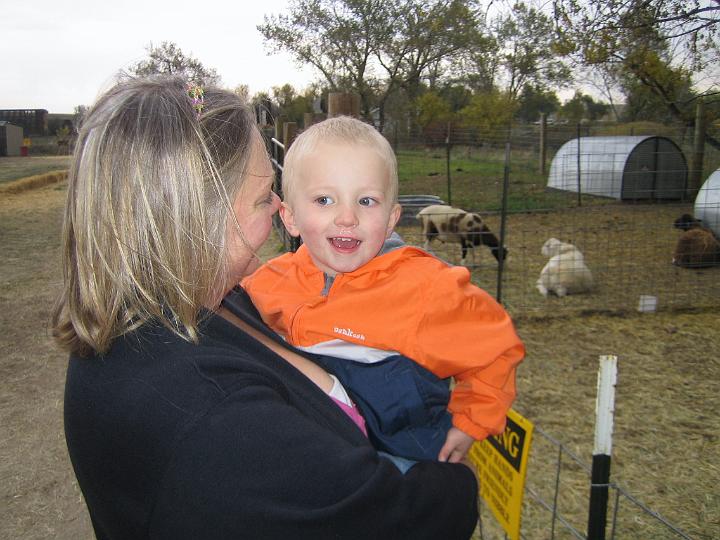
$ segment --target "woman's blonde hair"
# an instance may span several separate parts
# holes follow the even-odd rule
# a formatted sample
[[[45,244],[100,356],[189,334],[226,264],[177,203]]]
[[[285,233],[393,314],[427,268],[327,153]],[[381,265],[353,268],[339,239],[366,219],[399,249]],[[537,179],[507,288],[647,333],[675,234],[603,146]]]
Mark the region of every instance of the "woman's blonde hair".
[[[398,187],[397,164],[393,149],[383,135],[372,126],[360,120],[347,116],[340,116],[327,119],[311,126],[300,134],[291,145],[284,160],[282,179],[282,189],[284,202],[289,202],[298,176],[298,169],[303,157],[313,152],[320,143],[330,143],[360,145],[368,146],[377,152],[388,168],[389,182],[389,194],[392,201],[397,203]]]
[[[106,352],[114,339],[147,322],[156,320],[187,340],[197,341],[200,309],[221,299],[227,272],[226,230],[233,217],[231,201],[237,196],[257,131],[253,112],[238,95],[216,88],[205,88],[201,110],[192,103],[185,80],[177,77],[157,77],[145,79],[124,79],[100,98],[82,123],[70,173],[62,236],[64,285],[53,314],[53,333],[60,346],[82,355]]]

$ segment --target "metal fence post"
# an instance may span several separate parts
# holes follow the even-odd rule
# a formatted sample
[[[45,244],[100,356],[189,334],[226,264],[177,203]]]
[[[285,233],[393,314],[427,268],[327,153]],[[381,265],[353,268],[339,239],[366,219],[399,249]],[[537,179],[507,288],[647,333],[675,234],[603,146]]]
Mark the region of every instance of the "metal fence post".
[[[598,394],[596,400],[596,418],[594,448],[593,452],[587,540],[605,540],[611,456],[614,403],[614,391],[617,378],[617,356],[601,356],[598,377]]]
[[[297,123],[293,122],[286,122],[283,126],[283,137],[284,155],[286,154],[297,135]],[[290,250],[294,252],[300,247],[301,243],[300,238],[291,236],[287,233],[285,233],[288,239]],[[283,165],[284,163],[284,157],[283,159]]]
[[[704,165],[705,132],[704,101],[700,98],[697,103],[694,135],[693,142],[693,150],[691,160],[691,166],[688,179],[686,196],[693,200],[702,185],[702,176]]]
[[[541,175],[545,175],[546,171],[547,142],[547,117],[546,113],[541,113],[540,118],[540,128],[539,151],[539,167]]]
[[[504,170],[503,189],[502,198],[500,233],[498,257],[497,287],[496,300],[498,303],[502,303],[502,286],[504,263],[504,253],[508,195],[509,187],[510,151],[510,143],[508,140],[505,147]]]
[[[445,142],[446,146],[446,164],[447,186],[447,204],[451,206],[452,205],[451,190],[451,169],[450,165],[451,157],[451,124],[452,123],[448,122],[447,127],[447,134]]]
[[[579,122],[577,125],[577,190],[577,200],[578,206],[582,206],[582,198],[581,175],[581,126]]]

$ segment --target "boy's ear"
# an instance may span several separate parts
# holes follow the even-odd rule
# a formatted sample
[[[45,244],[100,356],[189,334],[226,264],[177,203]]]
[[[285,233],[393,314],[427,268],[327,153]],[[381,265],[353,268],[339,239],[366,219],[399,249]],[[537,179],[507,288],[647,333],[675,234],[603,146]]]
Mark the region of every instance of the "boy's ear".
[[[284,225],[289,234],[294,237],[297,237],[301,234],[295,224],[295,217],[291,207],[286,203],[282,202],[279,210],[279,214]]]
[[[391,235],[401,216],[402,208],[400,204],[396,203],[391,210],[388,222],[388,225],[386,233],[386,238]]]

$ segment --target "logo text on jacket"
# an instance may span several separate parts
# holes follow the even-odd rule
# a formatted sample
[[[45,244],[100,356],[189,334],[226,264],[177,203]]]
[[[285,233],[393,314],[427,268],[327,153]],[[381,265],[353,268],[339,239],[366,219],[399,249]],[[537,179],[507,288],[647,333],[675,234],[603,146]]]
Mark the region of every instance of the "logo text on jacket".
[[[334,327],[333,330],[334,333],[350,337],[364,341],[366,339],[364,335],[355,333],[349,328],[344,328]]]

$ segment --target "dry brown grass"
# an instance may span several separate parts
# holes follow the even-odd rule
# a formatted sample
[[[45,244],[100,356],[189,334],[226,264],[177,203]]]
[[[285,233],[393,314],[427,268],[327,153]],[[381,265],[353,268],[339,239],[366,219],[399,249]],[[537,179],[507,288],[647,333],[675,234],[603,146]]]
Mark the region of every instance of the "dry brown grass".
[[[0,185],[20,179],[44,174],[51,171],[68,170],[70,162],[70,156],[64,155],[62,156],[35,156],[13,157],[0,157]]]
[[[720,422],[715,413],[720,410],[720,267],[688,270],[671,265],[672,251],[679,233],[671,224],[683,212],[692,212],[690,205],[635,205],[619,204],[593,208],[576,208],[559,212],[516,214],[508,216],[506,243],[510,250],[502,289],[504,303],[515,317],[520,335],[526,343],[528,354],[519,371],[517,410],[590,466],[592,458],[594,412],[599,355],[614,354],[619,358],[612,479],[635,497],[694,538],[720,538],[720,467]],[[591,294],[543,298],[534,285],[546,261],[539,249],[550,236],[575,243],[582,250],[597,282]],[[564,456],[559,508],[580,532],[586,529],[589,488],[589,473]],[[552,503],[558,448],[537,437],[528,472],[528,481],[546,502]],[[620,501],[616,538],[671,538],[675,537],[628,503]],[[497,263],[486,247],[474,255],[473,280],[491,292],[496,292]],[[551,516],[526,500],[523,533],[527,538],[549,538]],[[642,314],[637,311],[640,294],[657,296],[659,313]],[[460,246],[433,243],[431,247],[447,260],[459,261]],[[407,227],[399,231],[408,242],[423,244],[417,227]],[[486,220],[492,230],[499,234],[499,216],[488,216]],[[557,525],[555,538],[572,538]]]
[[[35,189],[50,184],[58,183],[67,180],[68,174],[68,170],[59,170],[40,174],[20,179],[3,184],[0,184],[0,194],[18,194],[31,189]]]
[[[509,248],[502,288],[502,302],[515,317],[565,315],[586,312],[624,312],[637,310],[640,294],[657,296],[659,310],[696,309],[720,306],[720,268],[684,269],[671,264],[674,247],[680,232],[672,226],[675,218],[684,213],[693,213],[690,204],[644,205],[615,204],[599,207],[573,208],[555,212],[511,214],[507,220],[506,244]],[[595,280],[595,287],[591,293],[560,298],[552,296],[545,298],[536,290],[536,281],[547,260],[541,254],[542,244],[551,237],[574,243],[582,252]],[[480,247],[468,261],[473,264],[473,279],[481,286],[492,293],[496,292],[497,263],[486,247]],[[453,262],[459,262],[460,248],[458,244],[443,245],[435,241],[430,246],[438,255]],[[409,243],[422,244],[419,227],[401,227],[400,232]],[[492,230],[499,236],[500,216],[491,215],[484,218]]]
[[[618,355],[618,374],[612,470],[612,479],[641,501],[695,538],[720,538],[719,446],[720,424],[716,413],[720,408],[720,360],[716,354],[720,349],[720,314],[716,310],[696,313],[635,314],[615,317],[599,316],[520,321],[518,327],[528,349],[528,357],[519,371],[519,394],[516,409],[541,427],[589,465],[592,457],[594,409],[599,355],[610,354]],[[583,471],[563,471],[565,481],[561,507],[567,509],[579,504],[579,529],[584,530],[587,517],[588,477]],[[552,464],[558,450],[539,440],[531,459],[529,482],[548,491],[547,484],[555,479]],[[621,502],[621,524],[616,538],[673,538],[647,519],[646,535],[630,534],[643,514]]]
[[[719,420],[720,341],[718,301],[712,309],[688,313],[669,310],[643,315],[629,311],[619,316],[525,317],[518,319],[518,330],[527,345],[528,355],[519,372],[517,410],[589,463],[592,449],[597,360],[602,353],[619,355],[613,466],[613,480],[695,538],[720,538]],[[58,259],[60,219],[65,183],[0,197],[0,238],[5,251],[0,265],[2,280],[0,319],[3,331],[0,341],[0,420],[4,436],[0,438],[0,520],[3,538],[92,538],[90,524],[68,460],[62,432],[62,398],[66,357],[55,349],[47,330],[47,321],[60,280]],[[561,223],[541,214],[524,225],[526,231],[510,242],[516,262],[526,249],[528,271],[511,259],[520,276],[533,280],[543,263],[538,251],[549,232]],[[583,531],[588,486],[579,467],[570,465],[564,472],[563,509],[572,514]],[[554,481],[551,461],[557,451],[537,441],[531,453],[530,481],[546,494]],[[525,538],[549,538],[550,518],[528,504],[524,529]],[[542,311],[561,306],[560,299],[545,300],[519,277],[506,288],[508,296],[519,286],[529,301],[535,294]],[[600,255],[616,241],[613,230],[614,217],[608,215],[607,239],[589,257],[596,264]],[[495,278],[484,278],[494,261],[482,252],[478,274],[491,291]],[[661,538],[665,536],[622,529],[615,538]],[[623,250],[634,252],[635,237],[624,238]],[[643,276],[639,282],[660,282],[656,271]],[[666,223],[666,216],[646,217],[646,223]],[[624,523],[634,527],[641,519],[631,515]],[[277,247],[269,244],[262,254],[275,255]],[[622,292],[614,292],[612,298],[625,301]]]
[[[0,520],[3,538],[39,539],[44,538],[92,538],[89,521],[68,460],[62,429],[62,402],[66,357],[54,347],[47,328],[49,315],[61,277],[59,273],[59,250],[60,214],[65,192],[64,185],[53,185],[15,195],[6,193],[0,197],[0,238],[3,248],[3,257],[0,263],[2,282],[0,324],[3,330],[0,340],[0,416],[3,434],[0,438]]]

